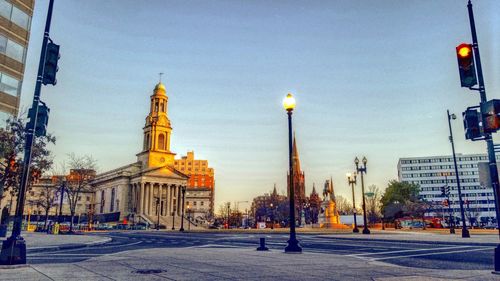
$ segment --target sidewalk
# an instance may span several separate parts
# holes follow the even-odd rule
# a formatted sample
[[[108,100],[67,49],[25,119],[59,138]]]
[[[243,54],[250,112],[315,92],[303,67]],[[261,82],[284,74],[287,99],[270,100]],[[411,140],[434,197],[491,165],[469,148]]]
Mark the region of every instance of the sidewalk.
[[[281,251],[258,252],[253,248],[223,248],[215,246],[202,247],[136,250],[98,257],[82,262],[70,264],[50,264],[32,265],[23,268],[5,269],[0,269],[0,280],[135,280],[260,280],[351,280],[355,281],[366,280],[391,281],[402,280],[424,280],[428,281],[441,280],[500,280],[500,276],[494,275],[489,271],[416,269],[366,261],[352,257],[330,254],[312,253],[306,252],[302,254],[286,254]]]
[[[22,236],[26,241],[27,247],[27,251],[30,253],[43,251],[84,247],[89,246],[103,244],[111,241],[111,238],[107,237],[92,235],[49,235],[45,233],[37,232],[23,232]],[[0,238],[0,242],[7,238]]]

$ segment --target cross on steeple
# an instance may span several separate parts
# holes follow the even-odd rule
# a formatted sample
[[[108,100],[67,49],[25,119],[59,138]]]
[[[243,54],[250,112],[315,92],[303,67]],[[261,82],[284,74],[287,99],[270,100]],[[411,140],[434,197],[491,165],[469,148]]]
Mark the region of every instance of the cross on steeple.
[[[161,84],[162,80],[162,75],[165,73],[161,72],[159,74],[159,81]]]

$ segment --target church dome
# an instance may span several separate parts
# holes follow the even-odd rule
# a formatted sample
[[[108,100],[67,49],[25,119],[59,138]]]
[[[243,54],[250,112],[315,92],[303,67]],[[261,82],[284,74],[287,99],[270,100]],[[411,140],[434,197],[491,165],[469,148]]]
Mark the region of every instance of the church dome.
[[[155,94],[157,91],[161,91],[166,92],[166,89],[164,84],[160,82],[155,86],[154,90]]]

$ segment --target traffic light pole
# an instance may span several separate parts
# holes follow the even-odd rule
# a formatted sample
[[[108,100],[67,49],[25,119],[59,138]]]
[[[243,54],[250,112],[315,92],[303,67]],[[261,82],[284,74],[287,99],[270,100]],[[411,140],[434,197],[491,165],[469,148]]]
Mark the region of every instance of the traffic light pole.
[[[26,133],[25,151],[23,161],[23,166],[14,222],[12,234],[9,238],[2,243],[2,248],[0,254],[0,264],[5,264],[9,265],[18,264],[26,264],[26,247],[25,240],[21,236],[22,216],[24,211],[25,197],[26,190],[29,178],[29,174],[31,161],[32,147],[34,139],[34,134],[40,99],[41,88],[42,84],[44,67],[47,44],[49,40],[49,34],[54,0],[50,0],[47,16],[39,64],[36,84],[34,94],[32,106],[29,112],[28,116],[30,120],[27,125],[25,135]]]
[[[467,228],[465,219],[463,203],[461,189],[459,176],[457,163],[455,150],[454,146],[454,142],[452,130],[451,125],[451,118],[452,118],[449,112],[449,110],[447,110],[448,122],[449,128],[449,132],[450,134],[449,139],[451,143],[453,158],[454,164],[455,174],[457,185],[457,190],[459,198],[459,202],[461,214],[462,226],[462,238],[469,238],[470,234]],[[448,205],[451,205],[451,201],[450,204]]]
[[[500,230],[499,226],[500,212],[499,206],[500,198],[499,181],[494,146],[491,133],[484,133],[484,137],[487,144],[489,163],[489,168],[492,187],[495,197],[495,206],[497,222],[497,228],[499,228],[499,239],[500,237]],[[486,94],[480,56],[473,12],[471,1],[469,0],[467,5],[471,31],[473,45],[473,49],[476,62],[478,82],[481,102],[480,105],[487,102]],[[495,265],[495,272],[500,273],[500,243],[495,249],[494,261]]]
[[[455,234],[455,222],[453,214],[451,207],[451,203],[450,199],[449,192],[446,192],[447,189],[449,189],[447,177],[447,174],[445,174],[445,181],[446,185],[444,193],[446,194],[448,202],[449,220],[449,224],[450,234]]]

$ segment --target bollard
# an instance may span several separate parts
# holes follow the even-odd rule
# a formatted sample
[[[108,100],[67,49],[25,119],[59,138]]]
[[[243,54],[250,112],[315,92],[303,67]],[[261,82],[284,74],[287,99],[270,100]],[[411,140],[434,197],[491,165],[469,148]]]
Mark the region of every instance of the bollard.
[[[257,251],[266,251],[270,250],[265,246],[265,238],[260,238],[260,245],[257,249]]]

